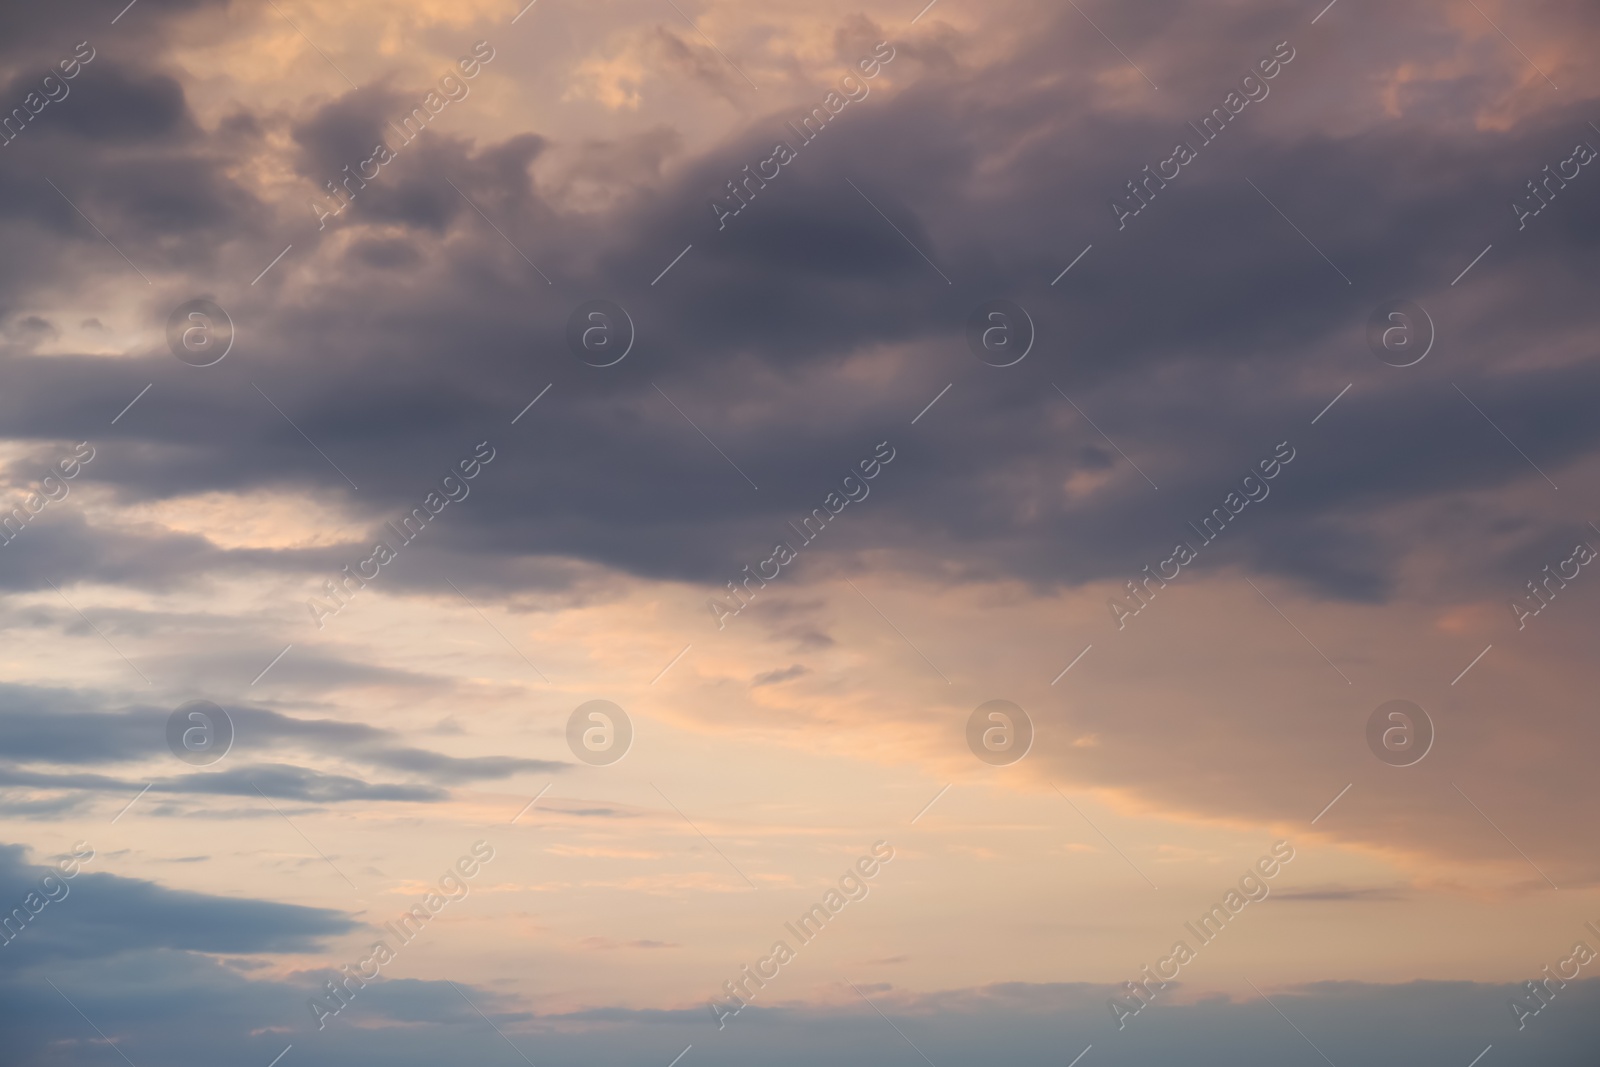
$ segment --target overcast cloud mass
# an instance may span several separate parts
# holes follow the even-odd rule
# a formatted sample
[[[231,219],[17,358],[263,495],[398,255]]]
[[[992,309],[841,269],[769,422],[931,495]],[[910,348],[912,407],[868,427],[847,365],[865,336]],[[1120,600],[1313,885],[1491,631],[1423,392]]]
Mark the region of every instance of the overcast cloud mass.
[[[889,2],[369,0],[60,0],[0,9],[0,1059],[9,1067],[621,1064],[1370,1065],[1588,1067],[1600,1038],[1600,862],[1596,642],[1600,640],[1600,320],[1600,18],[1581,0]]]

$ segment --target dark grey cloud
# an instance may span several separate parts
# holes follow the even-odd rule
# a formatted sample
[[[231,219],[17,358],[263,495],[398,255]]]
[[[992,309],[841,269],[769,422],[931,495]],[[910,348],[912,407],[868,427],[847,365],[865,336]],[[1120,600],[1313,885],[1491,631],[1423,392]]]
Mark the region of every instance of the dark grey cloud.
[[[153,782],[84,773],[49,773],[0,764],[0,784],[46,790],[78,790],[134,796],[144,784],[150,784],[152,793],[281,798],[316,803],[355,801],[439,802],[450,795],[441,788],[425,785],[370,783],[353,776],[321,772],[297,766],[278,764],[257,764],[205,774],[155,778]]]
[[[1501,1052],[1566,1067],[1584,1065],[1592,1029],[1584,1014],[1596,1001],[1594,981],[1572,984],[1521,1034],[1504,1004],[1518,987],[1470,983],[1324,983],[1267,992],[1305,1037],[1259,997],[1235,1002],[1222,997],[1154,1006],[1119,1034],[1105,1005],[1110,987],[1081,984],[1029,985],[1020,982],[909,997],[879,983],[863,986],[874,1002],[919,1049],[945,1051],[945,1059],[1019,1065],[1074,1057],[1092,1043],[1095,1055],[1135,1067],[1170,1061],[1174,1056],[1208,1067],[1266,1058],[1288,1062],[1315,1054],[1306,1037],[1334,1061],[1443,1067],[1475,1056],[1491,1043]],[[709,1062],[742,1062],[752,1058],[783,1067],[821,1061],[863,1067],[915,1051],[866,1004],[814,1007],[796,1005],[752,1006],[719,1033],[703,1004],[674,1009],[595,1008],[548,1015],[517,1009],[493,991],[462,986],[471,1004],[444,982],[404,980],[369,986],[325,1031],[305,1030],[292,1012],[306,1012],[285,983],[228,981],[204,999],[207,1036],[219,1041],[240,1013],[231,1002],[241,991],[255,994],[257,1011],[289,1025],[273,1034],[277,1048],[258,1038],[250,1044],[272,1056],[293,1039],[296,1053],[318,1067],[352,1056],[377,1056],[402,1065],[427,1063],[429,1057],[512,1056],[507,1039],[528,1058],[573,1059],[610,1067],[666,1054],[668,1060],[690,1043]],[[103,981],[93,991],[129,1035],[130,1053],[164,1051],[171,1062],[181,1062],[182,1041],[141,1025],[105,995]],[[474,1004],[495,1024],[492,1030],[473,1009]],[[49,1008],[43,1019],[61,1018]]]
[[[3,948],[11,968],[27,969],[59,960],[98,960],[138,951],[173,950],[213,953],[283,953],[311,951],[330,938],[353,931],[357,924],[336,911],[257,900],[224,898],[98,871],[92,858],[82,863],[74,877],[52,881],[52,893],[57,896],[36,913],[25,907],[26,923],[13,923],[14,937]],[[0,844],[0,899],[8,910],[21,906],[43,877],[57,869],[27,864],[20,846]],[[91,847],[75,851],[93,853]]]
[[[776,669],[760,673],[752,679],[752,688],[780,683],[810,673],[810,668],[798,663],[785,668]]]
[[[537,139],[478,147],[430,132],[356,198],[349,225],[401,223],[412,236],[359,242],[315,305],[238,310],[297,364],[277,382],[225,362],[212,377],[163,382],[87,475],[135,498],[220,488],[343,482],[248,385],[255,378],[358,483],[375,522],[398,513],[473,440],[494,439],[505,457],[394,574],[397,588],[440,588],[449,568],[478,590],[562,580],[524,565],[527,552],[588,558],[640,574],[715,583],[775,537],[855,454],[884,436],[903,441],[905,460],[876,486],[879,500],[811,560],[885,542],[902,546],[907,567],[920,557],[957,558],[969,578],[1011,573],[1048,588],[1135,571],[1277,439],[1307,441],[1295,480],[1212,555],[1308,582],[1322,595],[1374,602],[1392,595],[1398,545],[1380,520],[1401,505],[1538,477],[1450,386],[1487,398],[1505,432],[1549,471],[1564,472],[1594,450],[1593,370],[1569,364],[1482,370],[1499,342],[1572,330],[1578,265],[1593,255],[1595,208],[1575,195],[1560,205],[1569,215],[1485,271],[1494,319],[1447,286],[1465,220],[1509,240],[1503,193],[1547,146],[1581,128],[1581,105],[1553,107],[1503,132],[1429,134],[1435,181],[1395,161],[1422,133],[1415,122],[1361,135],[1275,135],[1269,108],[1291,112],[1332,75],[1310,42],[1273,91],[1119,234],[1103,204],[1182,123],[1059,110],[1060,89],[984,95],[975,88],[993,71],[957,69],[908,47],[895,61],[924,80],[894,100],[874,96],[853,106],[721,234],[703,199],[783,128],[772,115],[670,181],[622,203],[603,225],[555,214],[529,176]],[[87,406],[112,410],[171,363],[162,352],[145,361],[55,360],[18,362],[20,432],[63,432]],[[1465,347],[1468,366],[1429,363],[1403,378],[1360,348],[1366,312],[1395,290],[1432,302],[1444,346]],[[345,160],[407,96],[387,85],[347,94],[295,128],[306,178]],[[642,331],[638,354],[606,373],[577,365],[559,339],[570,305],[595,292],[624,299]],[[1000,292],[1025,300],[1041,327],[1037,353],[1006,373],[977,365],[958,338],[969,307]],[[261,567],[313,571],[340,553],[225,554],[177,543],[127,559],[130,582],[204,568]],[[917,345],[935,358],[870,396],[840,389],[833,370],[873,345]],[[1290,206],[1301,188],[1327,192],[1291,215],[1359,285],[1348,288],[1245,182],[1246,176]],[[727,420],[731,368],[759,368],[758,419]],[[1233,75],[1208,58],[1178,72],[1188,100],[1210,100]],[[659,383],[764,489],[754,494],[650,386]],[[1041,491],[1111,462],[1115,483],[1083,503]],[[1158,497],[1058,395],[1056,382],[1164,488]],[[850,178],[957,282],[948,288],[844,179]],[[453,181],[559,284],[549,288],[444,180]],[[410,270],[428,306],[395,307],[382,300],[394,270]],[[1357,386],[1317,429],[1303,428],[1344,376]],[[913,430],[904,423],[952,377],[945,410]],[[556,386],[536,415],[510,428],[513,410],[552,378]],[[697,247],[660,289],[647,281],[690,238]],[[1082,244],[1097,246],[1061,288],[1047,282]],[[1270,45],[1275,19],[1259,11],[1236,28]],[[1022,70],[1046,63],[1044,44],[1011,61]],[[1281,353],[1343,352],[1326,367]],[[446,373],[430,353],[449,348],[466,356]],[[1538,278],[1511,308],[1497,296]],[[940,432],[943,417],[960,418],[960,435]]]
[[[40,790],[79,790],[132,796],[148,781],[157,800],[162,794],[267,797],[321,804],[370,799],[434,803],[450,795],[445,787],[500,780],[522,773],[552,773],[567,769],[561,762],[502,755],[452,756],[403,744],[397,732],[356,722],[299,718],[256,706],[227,707],[236,734],[230,759],[244,766],[227,764],[201,772],[137,778],[43,768],[101,766],[168,758],[165,731],[171,709],[140,706],[114,712],[102,710],[104,700],[95,694],[21,686],[3,686],[0,697],[0,783]],[[315,761],[331,758],[368,767],[377,774],[398,773],[421,780],[414,783],[382,783],[292,764],[261,762],[261,755],[275,752]],[[89,797],[49,801],[50,810],[67,810]]]
[[[69,84],[61,101],[48,105],[26,130],[30,139],[65,134],[100,142],[155,143],[192,136],[198,132],[189,113],[184,91],[178,81],[169,75],[126,66],[97,54]],[[49,67],[17,75],[5,91],[7,99],[18,99],[40,85],[45,74],[60,75],[61,71]]]

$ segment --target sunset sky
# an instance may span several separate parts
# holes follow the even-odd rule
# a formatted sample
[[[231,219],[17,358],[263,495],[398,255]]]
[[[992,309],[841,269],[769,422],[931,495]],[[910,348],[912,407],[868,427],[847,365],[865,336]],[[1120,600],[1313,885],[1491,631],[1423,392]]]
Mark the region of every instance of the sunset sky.
[[[1600,1038],[1600,417],[1600,72],[1600,17],[1584,0],[837,2],[489,0],[63,0],[0,11],[0,667],[0,1063],[6,1067],[803,1065],[1592,1067]]]

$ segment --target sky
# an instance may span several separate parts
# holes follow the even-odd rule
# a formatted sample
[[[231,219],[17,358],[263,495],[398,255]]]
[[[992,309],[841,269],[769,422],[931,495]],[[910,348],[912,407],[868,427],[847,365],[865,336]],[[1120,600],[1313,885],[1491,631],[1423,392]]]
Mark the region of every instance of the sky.
[[[1314,0],[731,3],[727,0],[65,1],[0,15],[0,1060],[17,1067],[835,1064],[1155,1067],[1156,1063],[1580,1067],[1600,1042],[1600,848],[1594,643],[1600,639],[1600,384],[1593,280],[1600,265],[1600,21],[1582,0]]]

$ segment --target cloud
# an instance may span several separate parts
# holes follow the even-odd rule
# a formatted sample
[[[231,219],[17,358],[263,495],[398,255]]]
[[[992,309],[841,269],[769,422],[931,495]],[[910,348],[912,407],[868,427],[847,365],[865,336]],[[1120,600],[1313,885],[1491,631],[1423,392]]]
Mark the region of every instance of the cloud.
[[[554,773],[568,768],[561,762],[504,755],[454,756],[402,744],[398,732],[357,722],[297,718],[264,708],[247,706],[227,708],[235,730],[234,760],[250,760],[251,754],[279,751],[318,761],[331,753],[381,772],[400,772],[433,784],[372,783],[357,777],[290,764],[255,761],[193,773],[121,778],[80,772],[62,773],[28,766],[81,767],[167,760],[166,725],[171,709],[138,706],[114,712],[100,710],[104,699],[92,693],[12,685],[0,687],[0,783],[39,790],[85,790],[132,795],[148,782],[153,793],[282,798],[317,803],[336,803],[356,800],[436,803],[451,795],[444,787],[499,780],[527,772]],[[50,803],[49,810],[69,810],[81,799]]]
[[[641,1009],[609,1006],[547,1012],[529,1011],[501,993],[459,981],[405,979],[370,982],[325,1030],[317,1030],[305,1003],[334,972],[301,971],[279,976],[261,974],[244,960],[222,962],[190,952],[120,947],[106,958],[53,958],[47,971],[60,993],[39,979],[36,960],[0,979],[0,1007],[17,1067],[41,1067],[60,1041],[95,1042],[79,1008],[133,1060],[199,1065],[223,1045],[270,1058],[289,1044],[313,1067],[368,1054],[405,1067],[435,1062],[442,1056],[477,1058],[507,1055],[506,1040],[527,1054],[615,1067],[692,1043],[706,1053],[744,1058],[758,1054],[779,1067],[818,1062],[867,1063],[904,1042],[849,986],[835,983],[817,999],[753,1004],[719,1031],[703,1004]],[[1600,995],[1593,979],[1571,983],[1520,1033],[1506,1003],[1522,991],[1518,985],[1462,982],[1359,983],[1327,982],[1289,988],[1265,987],[1272,1006],[1252,994],[1187,1001],[1175,986],[1119,1033],[1105,1004],[1117,987],[1077,983],[1007,983],[913,994],[884,983],[867,983],[862,990],[911,1042],[923,1049],[943,1049],[947,1058],[1021,1065],[1081,1051],[1085,1044],[1141,1067],[1183,1055],[1203,1067],[1221,1067],[1252,1055],[1288,1059],[1309,1054],[1307,1039],[1336,1062],[1450,1064],[1491,1044],[1561,1067],[1581,1067],[1588,1052],[1588,1019]],[[134,938],[233,942],[240,935],[175,932],[166,923]],[[188,1026],[173,1027],[146,1002],[167,1003],[173,996],[192,1006]],[[71,923],[73,896],[39,918]]]
[[[611,950],[623,948],[646,949],[676,948],[681,946],[675,943],[648,939],[637,939],[626,941],[619,941],[611,938],[595,936],[582,939],[580,943],[586,948],[605,950]]]
[[[775,684],[805,675],[810,672],[808,668],[800,664],[794,664],[789,667],[760,673],[753,678],[751,684],[753,688]]]
[[[183,890],[94,870],[91,858],[65,883],[66,895],[33,914],[4,949],[12,966],[29,969],[57,960],[96,960],[138,951],[175,950],[208,953],[300,953],[356,928],[356,924],[336,911],[256,900],[232,899]],[[26,864],[21,846],[0,844],[0,897],[8,909],[21,906],[40,878],[56,869]]]
[[[1278,890],[1274,895],[1277,899],[1304,902],[1344,902],[1391,903],[1412,899],[1415,894],[1402,887],[1349,887],[1337,885]]]

